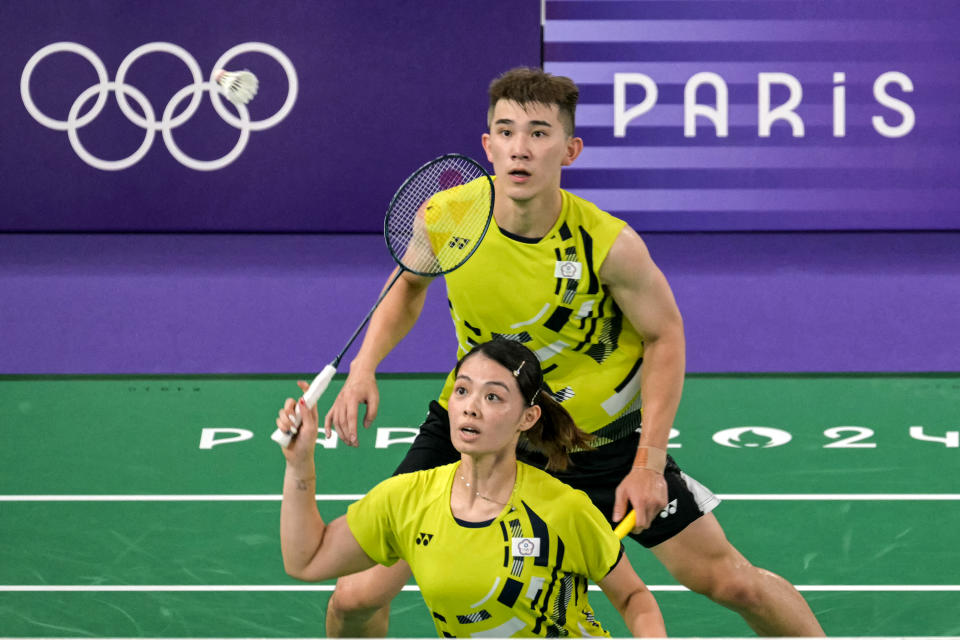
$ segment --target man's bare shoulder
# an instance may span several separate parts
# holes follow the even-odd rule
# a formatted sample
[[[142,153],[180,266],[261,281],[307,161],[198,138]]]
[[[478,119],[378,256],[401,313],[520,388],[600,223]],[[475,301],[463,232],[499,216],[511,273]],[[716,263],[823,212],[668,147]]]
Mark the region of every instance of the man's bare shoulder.
[[[650,271],[657,270],[646,244],[638,233],[627,224],[620,232],[613,244],[599,271],[599,276],[602,282],[612,285],[623,284],[642,276]]]

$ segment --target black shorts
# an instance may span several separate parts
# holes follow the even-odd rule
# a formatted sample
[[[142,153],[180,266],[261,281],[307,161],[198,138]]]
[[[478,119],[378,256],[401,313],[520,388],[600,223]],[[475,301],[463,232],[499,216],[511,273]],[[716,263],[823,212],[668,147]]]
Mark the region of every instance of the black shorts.
[[[632,467],[639,441],[639,434],[635,433],[592,451],[572,453],[570,467],[565,471],[549,471],[552,475],[577,489],[584,491],[609,521],[612,513],[616,488]],[[668,456],[664,474],[668,488],[668,505],[646,530],[630,536],[646,547],[652,547],[674,536],[695,520],[709,512],[719,503],[719,499],[702,485],[682,472],[672,457]],[[418,435],[393,475],[432,468],[458,461],[461,454],[452,445],[447,411],[437,401],[432,401],[426,418]],[[536,452],[518,451],[518,460],[544,470],[547,458]]]

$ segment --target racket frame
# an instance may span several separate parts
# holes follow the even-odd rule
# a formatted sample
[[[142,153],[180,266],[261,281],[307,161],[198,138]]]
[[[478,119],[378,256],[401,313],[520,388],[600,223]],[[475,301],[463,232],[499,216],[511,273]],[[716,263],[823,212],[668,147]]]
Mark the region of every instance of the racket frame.
[[[391,256],[399,267],[372,307],[368,312],[334,360],[315,376],[303,398],[308,409],[313,409],[332,379],[340,362],[398,279],[405,271],[427,277],[437,277],[449,273],[463,265],[476,251],[486,234],[492,220],[495,200],[493,180],[489,173],[475,160],[462,154],[447,153],[425,163],[415,171],[401,184],[390,201],[384,221],[384,238]],[[475,166],[480,172],[476,179],[485,178],[488,182],[490,198],[486,221],[480,234],[467,255],[452,267],[442,271],[425,273],[407,267],[395,253],[389,239],[389,224],[394,208],[407,186],[432,166],[449,159],[457,159]],[[270,438],[284,448],[288,447],[297,433],[302,421],[300,406],[297,402],[295,414],[290,416],[293,426],[289,432],[285,432],[278,428]]]

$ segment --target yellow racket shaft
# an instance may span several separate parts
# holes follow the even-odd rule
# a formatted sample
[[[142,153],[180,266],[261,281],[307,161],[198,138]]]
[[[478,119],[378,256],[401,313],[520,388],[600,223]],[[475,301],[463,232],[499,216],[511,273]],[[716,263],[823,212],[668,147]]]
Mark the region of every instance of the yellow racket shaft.
[[[634,510],[631,510],[616,527],[614,531],[619,538],[622,539],[628,535],[632,531],[636,524],[636,516]]]

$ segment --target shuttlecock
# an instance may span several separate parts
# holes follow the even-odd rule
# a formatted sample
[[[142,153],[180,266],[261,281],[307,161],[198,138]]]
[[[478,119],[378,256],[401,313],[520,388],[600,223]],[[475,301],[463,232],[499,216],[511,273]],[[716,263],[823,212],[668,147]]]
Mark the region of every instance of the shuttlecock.
[[[221,69],[217,71],[215,78],[225,96],[235,104],[246,104],[256,95],[258,88],[258,79],[254,74],[247,70],[236,72],[232,72]]]

